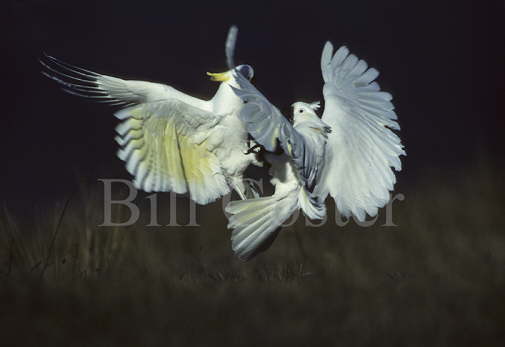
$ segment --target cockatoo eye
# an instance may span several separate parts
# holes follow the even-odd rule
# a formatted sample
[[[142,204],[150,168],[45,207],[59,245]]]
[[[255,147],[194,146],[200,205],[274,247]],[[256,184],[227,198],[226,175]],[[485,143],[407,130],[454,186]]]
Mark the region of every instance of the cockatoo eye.
[[[303,113],[303,109],[301,109],[297,112],[302,113]]]

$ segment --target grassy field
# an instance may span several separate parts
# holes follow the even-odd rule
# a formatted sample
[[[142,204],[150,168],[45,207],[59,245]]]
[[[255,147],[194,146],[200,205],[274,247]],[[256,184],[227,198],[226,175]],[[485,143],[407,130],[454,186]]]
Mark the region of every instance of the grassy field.
[[[37,210],[32,220],[21,220],[4,207],[0,220],[0,318],[1,346],[50,346],[258,346],[262,345],[339,346],[381,345],[394,346],[501,346],[505,338],[505,235],[503,215],[504,199],[503,171],[480,166],[467,171],[425,173],[423,179],[409,186],[404,201],[395,202],[393,218],[398,227],[384,227],[384,214],[373,227],[361,228],[352,223],[338,228],[332,221],[319,228],[306,228],[302,220],[282,232],[270,250],[249,263],[243,263],[232,257],[225,217],[218,203],[196,209],[200,227],[146,227],[149,211],[146,199],[142,199],[142,220],[130,227],[96,227],[102,220],[101,184],[85,185],[71,197]],[[187,200],[181,197],[178,201],[178,217],[181,224],[188,218]],[[127,211],[116,206],[113,216],[125,220]],[[169,203],[159,197],[161,212]],[[160,224],[167,224],[166,216],[160,216]]]

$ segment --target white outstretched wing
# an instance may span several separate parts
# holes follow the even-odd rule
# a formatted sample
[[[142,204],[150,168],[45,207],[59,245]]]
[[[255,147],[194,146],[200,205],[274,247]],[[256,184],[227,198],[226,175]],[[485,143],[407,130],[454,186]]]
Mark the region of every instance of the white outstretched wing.
[[[212,202],[230,191],[219,160],[214,152],[215,147],[220,145],[222,141],[217,132],[211,131],[224,115],[217,115],[211,112],[212,106],[209,102],[192,97],[166,85],[148,82],[123,80],[118,78],[102,75],[67,64],[46,55],[46,61],[40,61],[46,69],[45,75],[61,84],[64,90],[71,94],[123,107],[114,115],[122,121],[116,128],[118,134],[116,140],[122,148],[118,151],[119,158],[125,162],[127,170],[135,177],[134,183],[136,187],[148,192],[155,191],[172,191],[178,193],[188,193],[193,200],[201,205]]]
[[[209,130],[218,123],[219,118],[210,113],[198,109],[173,98],[161,101],[148,103],[124,109],[115,113],[116,117],[124,121],[115,128],[118,134],[116,140],[121,146],[118,155],[121,160],[125,161],[127,170],[135,177],[134,185],[147,192],[156,191],[173,191],[177,193],[189,193],[192,199],[197,203],[204,204],[212,202],[230,191],[218,159],[213,151],[216,145],[209,136]]]
[[[304,138],[282,114],[277,108],[273,105],[245,78],[240,73],[234,72],[239,88],[232,88],[236,94],[244,101],[244,105],[239,113],[239,117],[243,122],[246,129],[256,142],[261,145],[268,151],[275,152],[279,144],[284,152],[291,157],[306,187],[311,191],[318,175],[318,157],[313,148],[307,144]]]
[[[367,212],[370,216],[376,215],[378,208],[384,206],[389,200],[389,193],[397,180],[391,166],[397,171],[401,170],[400,155],[405,155],[400,139],[391,129],[399,130],[390,94],[380,91],[379,85],[374,81],[379,74],[376,69],[368,67],[365,61],[359,59],[345,47],[340,47],[333,56],[333,45],[327,41],[322,53],[321,66],[324,83],[323,93],[325,100],[325,107],[322,120],[332,128],[332,133],[328,137],[326,152],[326,163],[316,190],[323,199],[329,194],[334,198],[338,209],[344,216],[354,215],[360,220],[364,220]]]

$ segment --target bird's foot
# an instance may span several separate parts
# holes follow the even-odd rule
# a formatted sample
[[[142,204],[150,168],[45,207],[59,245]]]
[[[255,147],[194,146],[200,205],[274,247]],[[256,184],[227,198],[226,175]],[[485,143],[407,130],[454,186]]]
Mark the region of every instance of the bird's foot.
[[[249,148],[244,154],[247,155],[251,153],[256,153],[260,152],[261,148],[261,145],[257,144],[255,144],[255,145]]]

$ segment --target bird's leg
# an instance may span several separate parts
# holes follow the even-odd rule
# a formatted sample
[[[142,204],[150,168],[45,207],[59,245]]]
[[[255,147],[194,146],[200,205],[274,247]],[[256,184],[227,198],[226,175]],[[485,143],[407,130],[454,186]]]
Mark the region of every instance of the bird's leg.
[[[261,149],[261,145],[257,144],[256,144],[253,146],[248,148],[248,149],[244,154],[257,153],[259,148],[260,149]]]
[[[235,191],[239,196],[241,200],[245,200],[248,198],[245,196],[245,192],[246,190],[245,185],[241,178],[232,178],[231,185]]]

